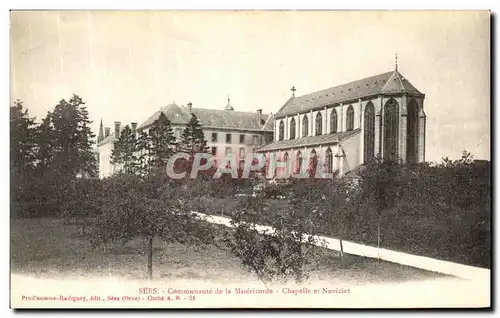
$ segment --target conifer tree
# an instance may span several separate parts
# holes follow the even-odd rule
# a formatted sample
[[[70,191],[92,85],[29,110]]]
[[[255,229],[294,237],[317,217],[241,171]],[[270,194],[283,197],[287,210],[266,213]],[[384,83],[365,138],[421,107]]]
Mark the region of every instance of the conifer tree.
[[[168,159],[177,151],[177,144],[170,121],[162,111],[159,117],[153,124],[149,131],[149,136],[148,141],[149,147],[148,151],[149,163],[153,168],[165,171]]]
[[[50,119],[52,127],[51,136],[42,136],[44,139],[51,138],[53,143],[53,155],[51,165],[52,170],[58,171],[60,177],[71,180],[79,176],[92,177],[96,176],[97,169],[96,160],[92,148],[95,137],[90,128],[91,122],[84,102],[79,96],[74,95],[69,101],[61,100],[50,115]]]
[[[149,170],[149,162],[150,142],[148,133],[145,131],[141,131],[138,136],[136,141],[137,159],[137,163],[136,172],[141,176],[146,176]]]
[[[207,142],[205,139],[201,123],[195,114],[191,114],[191,118],[183,132],[181,136],[180,150],[187,153],[192,157],[197,153],[202,152],[208,152]]]
[[[122,171],[126,173],[135,173],[137,168],[139,164],[138,160],[137,147],[137,141],[135,135],[127,124],[122,131],[118,139],[114,143],[114,148],[111,155],[111,163],[121,165]]]
[[[29,189],[30,184],[33,179],[33,172],[36,162],[36,146],[35,142],[36,134],[36,126],[34,118],[29,117],[28,110],[23,108],[23,102],[17,99],[10,108],[10,169],[11,201],[18,202],[24,200]]]

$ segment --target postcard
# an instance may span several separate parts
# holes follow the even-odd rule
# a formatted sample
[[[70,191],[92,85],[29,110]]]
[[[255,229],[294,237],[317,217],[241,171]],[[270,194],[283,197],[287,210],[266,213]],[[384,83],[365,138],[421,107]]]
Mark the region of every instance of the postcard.
[[[44,308],[487,308],[491,306],[490,20],[490,11],[244,11],[125,11],[14,11],[10,12],[10,306],[15,309]]]

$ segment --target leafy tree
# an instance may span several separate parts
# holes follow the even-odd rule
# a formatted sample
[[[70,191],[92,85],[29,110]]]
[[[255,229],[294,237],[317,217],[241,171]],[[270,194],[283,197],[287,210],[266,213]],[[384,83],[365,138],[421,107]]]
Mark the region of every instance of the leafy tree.
[[[308,207],[298,202],[291,202],[287,207],[271,207],[262,195],[248,197],[242,200],[240,208],[232,215],[231,223],[235,230],[227,230],[224,235],[224,242],[236,256],[240,258],[244,266],[255,272],[266,286],[268,282],[276,279],[285,281],[291,278],[297,282],[303,282],[308,277],[309,273],[316,264],[318,250],[315,245],[323,245],[315,235],[318,233],[318,224],[314,222],[313,211]],[[276,230],[269,230],[259,231],[258,224],[267,224]]]
[[[178,242],[188,244],[207,244],[213,241],[215,232],[212,225],[199,219],[189,211],[185,201],[180,198],[185,197],[183,189],[161,174],[151,175],[145,178],[130,174],[120,173],[104,181],[103,190],[102,213],[88,233],[92,244],[95,247],[112,243],[122,244],[134,238],[145,238],[144,254],[147,259],[146,273],[149,279],[153,279],[153,256],[155,239],[160,238],[167,242]]]
[[[121,164],[122,170],[126,173],[135,173],[140,163],[139,162],[137,154],[137,141],[135,135],[127,124],[122,131],[119,138],[114,142],[114,147],[112,151],[111,158],[112,164]]]
[[[177,151],[177,144],[170,121],[162,111],[159,117],[153,124],[149,131],[149,136],[148,140],[149,148],[148,154],[149,162],[154,168],[164,172],[168,159]]]

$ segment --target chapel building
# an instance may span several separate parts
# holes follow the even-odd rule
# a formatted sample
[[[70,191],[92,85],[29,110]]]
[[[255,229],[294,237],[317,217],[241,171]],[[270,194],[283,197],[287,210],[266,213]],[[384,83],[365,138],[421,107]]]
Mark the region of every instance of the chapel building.
[[[274,116],[274,142],[259,148],[258,152],[265,154],[268,167],[270,158],[275,155],[279,161],[285,161],[289,163],[292,176],[300,171],[303,157],[314,158],[323,165],[323,171],[330,173],[336,172],[340,175],[345,175],[378,156],[385,160],[401,160],[411,163],[425,162],[426,116],[424,110],[424,102],[425,96],[400,73],[396,61],[396,68],[392,71],[300,96],[295,97],[295,87],[292,88],[293,95]],[[267,176],[279,176],[281,172],[277,171]]]

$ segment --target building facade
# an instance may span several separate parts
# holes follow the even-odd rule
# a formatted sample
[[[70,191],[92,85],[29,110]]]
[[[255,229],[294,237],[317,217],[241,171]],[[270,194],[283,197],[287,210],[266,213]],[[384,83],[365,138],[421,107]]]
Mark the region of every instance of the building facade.
[[[287,161],[292,175],[299,172],[304,158],[314,158],[310,162],[321,162],[323,171],[330,173],[337,172],[342,176],[379,155],[384,160],[401,160],[414,163],[425,161],[425,136],[426,116],[424,110],[425,95],[419,91],[399,72],[396,64],[395,70],[317,92],[295,97],[295,88],[292,88],[293,95],[274,116],[274,142],[259,148],[258,152],[265,154],[267,162],[274,156],[280,161]],[[272,175],[279,176],[280,172],[276,170]]]
[[[176,138],[180,140],[182,132],[191,117],[191,113],[195,114],[201,123],[209,151],[214,157],[214,166],[217,166],[226,155],[234,154],[240,164],[247,154],[254,152],[259,147],[272,141],[273,135],[273,115],[263,114],[261,109],[256,112],[241,112],[235,111],[228,98],[228,104],[222,109],[194,108],[190,102],[185,107],[173,103],[160,109],[152,115],[142,124],[131,123],[131,128],[134,133],[138,134],[149,129],[162,112],[169,118]],[[101,124],[98,140],[99,158],[99,177],[104,178],[112,175],[120,170],[120,166],[111,164],[111,156],[116,136],[120,136],[121,128],[121,122],[115,122],[113,133],[107,126],[104,130]]]

